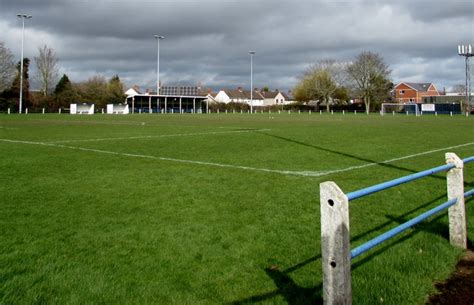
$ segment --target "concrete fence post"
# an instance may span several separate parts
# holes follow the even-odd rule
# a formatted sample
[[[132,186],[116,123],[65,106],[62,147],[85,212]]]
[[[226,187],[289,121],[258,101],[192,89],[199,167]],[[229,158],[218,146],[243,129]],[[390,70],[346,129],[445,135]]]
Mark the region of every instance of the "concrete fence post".
[[[348,198],[340,188],[333,182],[325,182],[320,184],[321,235],[322,260],[323,280],[323,294],[324,304],[329,305],[348,305],[352,304],[351,280],[351,265],[350,242],[349,217],[349,211]]]
[[[463,166],[463,162],[455,153],[446,153],[446,164],[454,164],[456,167],[447,172],[447,190],[448,200],[457,198],[457,203],[452,206],[448,209],[449,223],[449,231],[450,243],[454,246],[460,247],[467,250],[466,216],[466,213],[464,195]]]

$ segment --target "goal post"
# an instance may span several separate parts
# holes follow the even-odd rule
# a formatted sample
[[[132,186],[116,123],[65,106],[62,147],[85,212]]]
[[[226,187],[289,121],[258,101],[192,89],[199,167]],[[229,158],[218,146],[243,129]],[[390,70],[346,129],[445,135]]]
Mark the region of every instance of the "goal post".
[[[381,116],[389,114],[395,115],[396,114],[407,114],[405,115],[413,114],[417,116],[420,115],[420,111],[418,105],[415,103],[382,103],[381,110]]]

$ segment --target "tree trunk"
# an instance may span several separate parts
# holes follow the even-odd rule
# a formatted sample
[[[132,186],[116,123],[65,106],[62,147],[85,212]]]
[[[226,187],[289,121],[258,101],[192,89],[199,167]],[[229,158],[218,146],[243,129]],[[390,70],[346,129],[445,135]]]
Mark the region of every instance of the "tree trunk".
[[[366,96],[364,99],[364,101],[366,109],[366,114],[369,115],[370,107],[370,97]]]

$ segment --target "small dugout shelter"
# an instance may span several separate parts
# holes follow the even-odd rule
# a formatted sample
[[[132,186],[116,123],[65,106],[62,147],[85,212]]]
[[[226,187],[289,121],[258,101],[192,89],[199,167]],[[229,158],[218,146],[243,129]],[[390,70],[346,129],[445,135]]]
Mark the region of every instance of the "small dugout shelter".
[[[96,105],[89,103],[83,103],[79,104],[75,103],[77,104],[70,104],[70,114],[90,114],[88,115],[94,114],[94,106]]]
[[[121,104],[107,104],[107,114],[129,114],[129,105],[120,103]]]

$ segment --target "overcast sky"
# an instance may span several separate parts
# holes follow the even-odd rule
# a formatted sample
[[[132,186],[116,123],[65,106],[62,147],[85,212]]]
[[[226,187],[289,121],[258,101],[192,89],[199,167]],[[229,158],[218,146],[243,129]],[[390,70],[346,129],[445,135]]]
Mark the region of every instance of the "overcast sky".
[[[307,67],[318,60],[331,58],[348,62],[362,51],[378,52],[390,67],[392,81],[434,82],[439,90],[464,83],[464,59],[457,55],[457,44],[474,44],[474,0],[468,0],[326,1],[237,0],[187,0],[157,1],[135,0],[0,0],[0,38],[19,61],[21,50],[21,20],[16,17],[17,13],[32,14],[33,18],[26,21],[25,32],[25,57],[32,58],[37,55],[39,47],[45,44],[56,51],[61,72],[67,74],[72,81],[83,81],[95,75],[102,75],[108,78],[117,73],[127,86],[136,84],[143,88],[154,88],[156,83],[157,44],[153,34],[166,36],[160,43],[160,78],[163,85],[184,84],[195,85],[199,83],[215,89],[221,88],[250,87],[250,50],[256,51],[254,58],[254,87],[268,86],[273,89],[290,90]],[[32,75],[35,69],[32,63]]]

